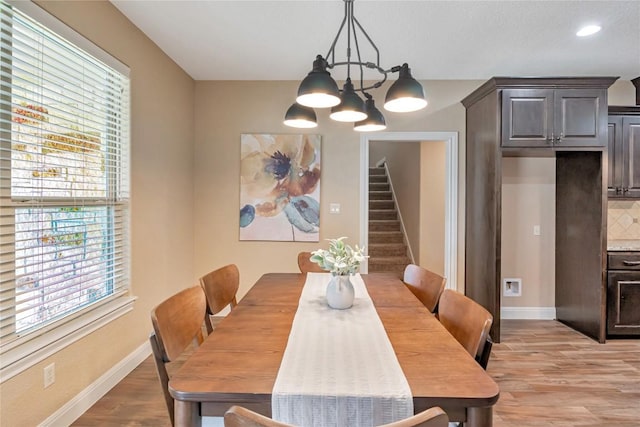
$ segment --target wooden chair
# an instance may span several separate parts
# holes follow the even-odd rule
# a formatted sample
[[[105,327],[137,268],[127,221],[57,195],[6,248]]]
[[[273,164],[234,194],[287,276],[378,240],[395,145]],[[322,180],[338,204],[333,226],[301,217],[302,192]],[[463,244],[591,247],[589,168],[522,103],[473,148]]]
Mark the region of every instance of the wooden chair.
[[[445,278],[420,266],[414,264],[410,264],[405,268],[403,280],[405,284],[411,291],[423,304],[433,314],[436,310],[440,296],[445,288],[446,280]]]
[[[289,424],[279,422],[240,406],[233,406],[228,409],[224,415],[224,426],[227,427],[293,427]]]
[[[477,356],[476,357],[477,362],[481,365],[483,369],[487,370],[488,363],[490,356],[493,343],[492,339],[490,335],[488,335],[484,346],[481,353]]]
[[[260,414],[239,406],[233,406],[224,414],[224,427],[291,427],[291,425],[273,420]],[[384,425],[379,427],[448,427],[448,417],[444,411],[438,407],[433,407],[406,419]]]
[[[486,309],[476,302],[460,293],[449,289],[445,289],[440,298],[438,310],[439,320],[443,325],[457,340],[467,350],[470,355],[478,360],[485,358],[488,362],[489,355],[483,354],[489,335],[489,331],[493,321],[493,317]]]
[[[239,270],[235,264],[230,264],[210,272],[200,278],[200,283],[205,292],[207,304],[207,313],[205,321],[208,334],[213,331],[216,322],[210,318],[229,305],[232,310],[237,304],[236,295],[239,288]]]
[[[298,264],[299,268],[302,273],[313,272],[327,272],[324,270],[317,264],[309,260],[312,255],[311,252],[300,252],[298,255]]]
[[[413,416],[396,422],[386,424],[379,427],[448,427],[449,419],[446,413],[439,407],[432,407]]]
[[[177,293],[161,303],[151,311],[151,319],[154,331],[149,338],[159,378],[172,425],[174,424],[174,401],[168,390],[169,375],[166,364],[173,361],[181,355],[189,345],[195,340],[199,346],[203,342],[202,325],[206,312],[206,299],[201,286],[195,286]]]

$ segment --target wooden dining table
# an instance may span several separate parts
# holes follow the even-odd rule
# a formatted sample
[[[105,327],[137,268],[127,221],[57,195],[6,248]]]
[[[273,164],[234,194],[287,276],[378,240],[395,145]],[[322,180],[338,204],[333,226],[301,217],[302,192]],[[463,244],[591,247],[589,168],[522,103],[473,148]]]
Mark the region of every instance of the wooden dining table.
[[[262,276],[224,320],[220,322],[213,332],[170,379],[169,390],[175,401],[175,426],[200,426],[203,416],[221,417],[233,405],[239,405],[271,417],[271,394],[285,349],[306,275],[294,273],[270,273]],[[416,414],[432,406],[441,406],[452,421],[464,421],[467,427],[492,427],[493,406],[499,398],[499,387],[457,341],[405,286],[396,275],[379,273],[361,275],[411,389]]]

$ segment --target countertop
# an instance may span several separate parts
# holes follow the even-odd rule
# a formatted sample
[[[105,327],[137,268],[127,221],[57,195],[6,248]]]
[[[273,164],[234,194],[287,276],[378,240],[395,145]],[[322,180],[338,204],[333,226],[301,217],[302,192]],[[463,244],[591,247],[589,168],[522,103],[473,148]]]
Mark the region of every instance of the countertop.
[[[607,251],[640,251],[640,240],[607,240]]]

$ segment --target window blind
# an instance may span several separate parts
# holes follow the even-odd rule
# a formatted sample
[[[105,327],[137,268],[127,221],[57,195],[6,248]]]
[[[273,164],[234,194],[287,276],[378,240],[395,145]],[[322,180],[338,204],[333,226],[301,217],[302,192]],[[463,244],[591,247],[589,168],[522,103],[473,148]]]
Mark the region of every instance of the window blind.
[[[0,339],[3,352],[102,306],[129,292],[129,77],[94,57],[2,0],[0,6],[0,222]]]

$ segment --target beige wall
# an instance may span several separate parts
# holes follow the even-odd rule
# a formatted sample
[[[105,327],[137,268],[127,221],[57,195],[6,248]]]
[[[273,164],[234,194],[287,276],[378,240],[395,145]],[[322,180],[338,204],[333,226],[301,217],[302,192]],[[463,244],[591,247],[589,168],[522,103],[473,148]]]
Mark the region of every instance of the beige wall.
[[[502,306],[507,307],[555,307],[555,158],[502,158],[502,278],[522,278],[522,295],[518,297],[502,297]],[[541,232],[539,236],[534,235],[533,230],[534,225],[540,225]]]
[[[419,264],[424,267],[439,274],[444,276],[445,215],[446,143],[442,141],[422,141],[421,146],[421,174],[420,227],[420,251]],[[464,284],[464,276],[460,276],[460,282]]]
[[[411,249],[416,263],[420,258],[420,211],[421,187],[420,172],[421,168],[420,145],[418,141],[411,142],[407,141],[370,141],[369,149],[370,157],[370,166],[385,157],[399,209]]]
[[[608,105],[631,106],[635,105],[635,87],[630,81],[626,80],[617,80],[608,90]]]
[[[326,110],[318,113],[319,127],[307,132],[322,135],[321,243],[254,242],[238,241],[240,134],[245,133],[294,133],[299,131],[282,125],[283,114],[294,99],[298,82],[288,81],[261,82],[257,81],[197,81],[196,85],[195,194],[195,272],[200,274],[216,266],[235,262],[241,271],[241,297],[262,274],[270,271],[297,272],[296,256],[299,251],[326,247],[325,238],[347,236],[350,244],[359,243],[360,223],[360,135],[352,130],[352,126],[331,121]],[[460,100],[480,85],[481,81],[424,81],[424,86],[430,105],[423,111],[406,114],[386,113],[388,131],[457,131],[460,139],[459,181],[461,185],[459,191],[460,213],[464,208],[464,142],[465,112]],[[459,277],[463,277],[464,223],[459,221]],[[341,213],[337,215],[328,213],[329,203],[341,203]],[[383,97],[386,90],[380,90],[376,96]]]
[[[194,81],[108,2],[104,1],[38,2],[50,12],[130,67],[132,95],[132,197],[131,201],[132,259],[132,293],[137,297],[133,311],[52,356],[43,362],[0,385],[0,426],[33,426],[44,420],[146,341],[151,327],[149,317],[150,309],[164,298],[193,282],[195,278],[193,264],[193,201]],[[56,383],[43,390],[43,366],[56,363]]]

